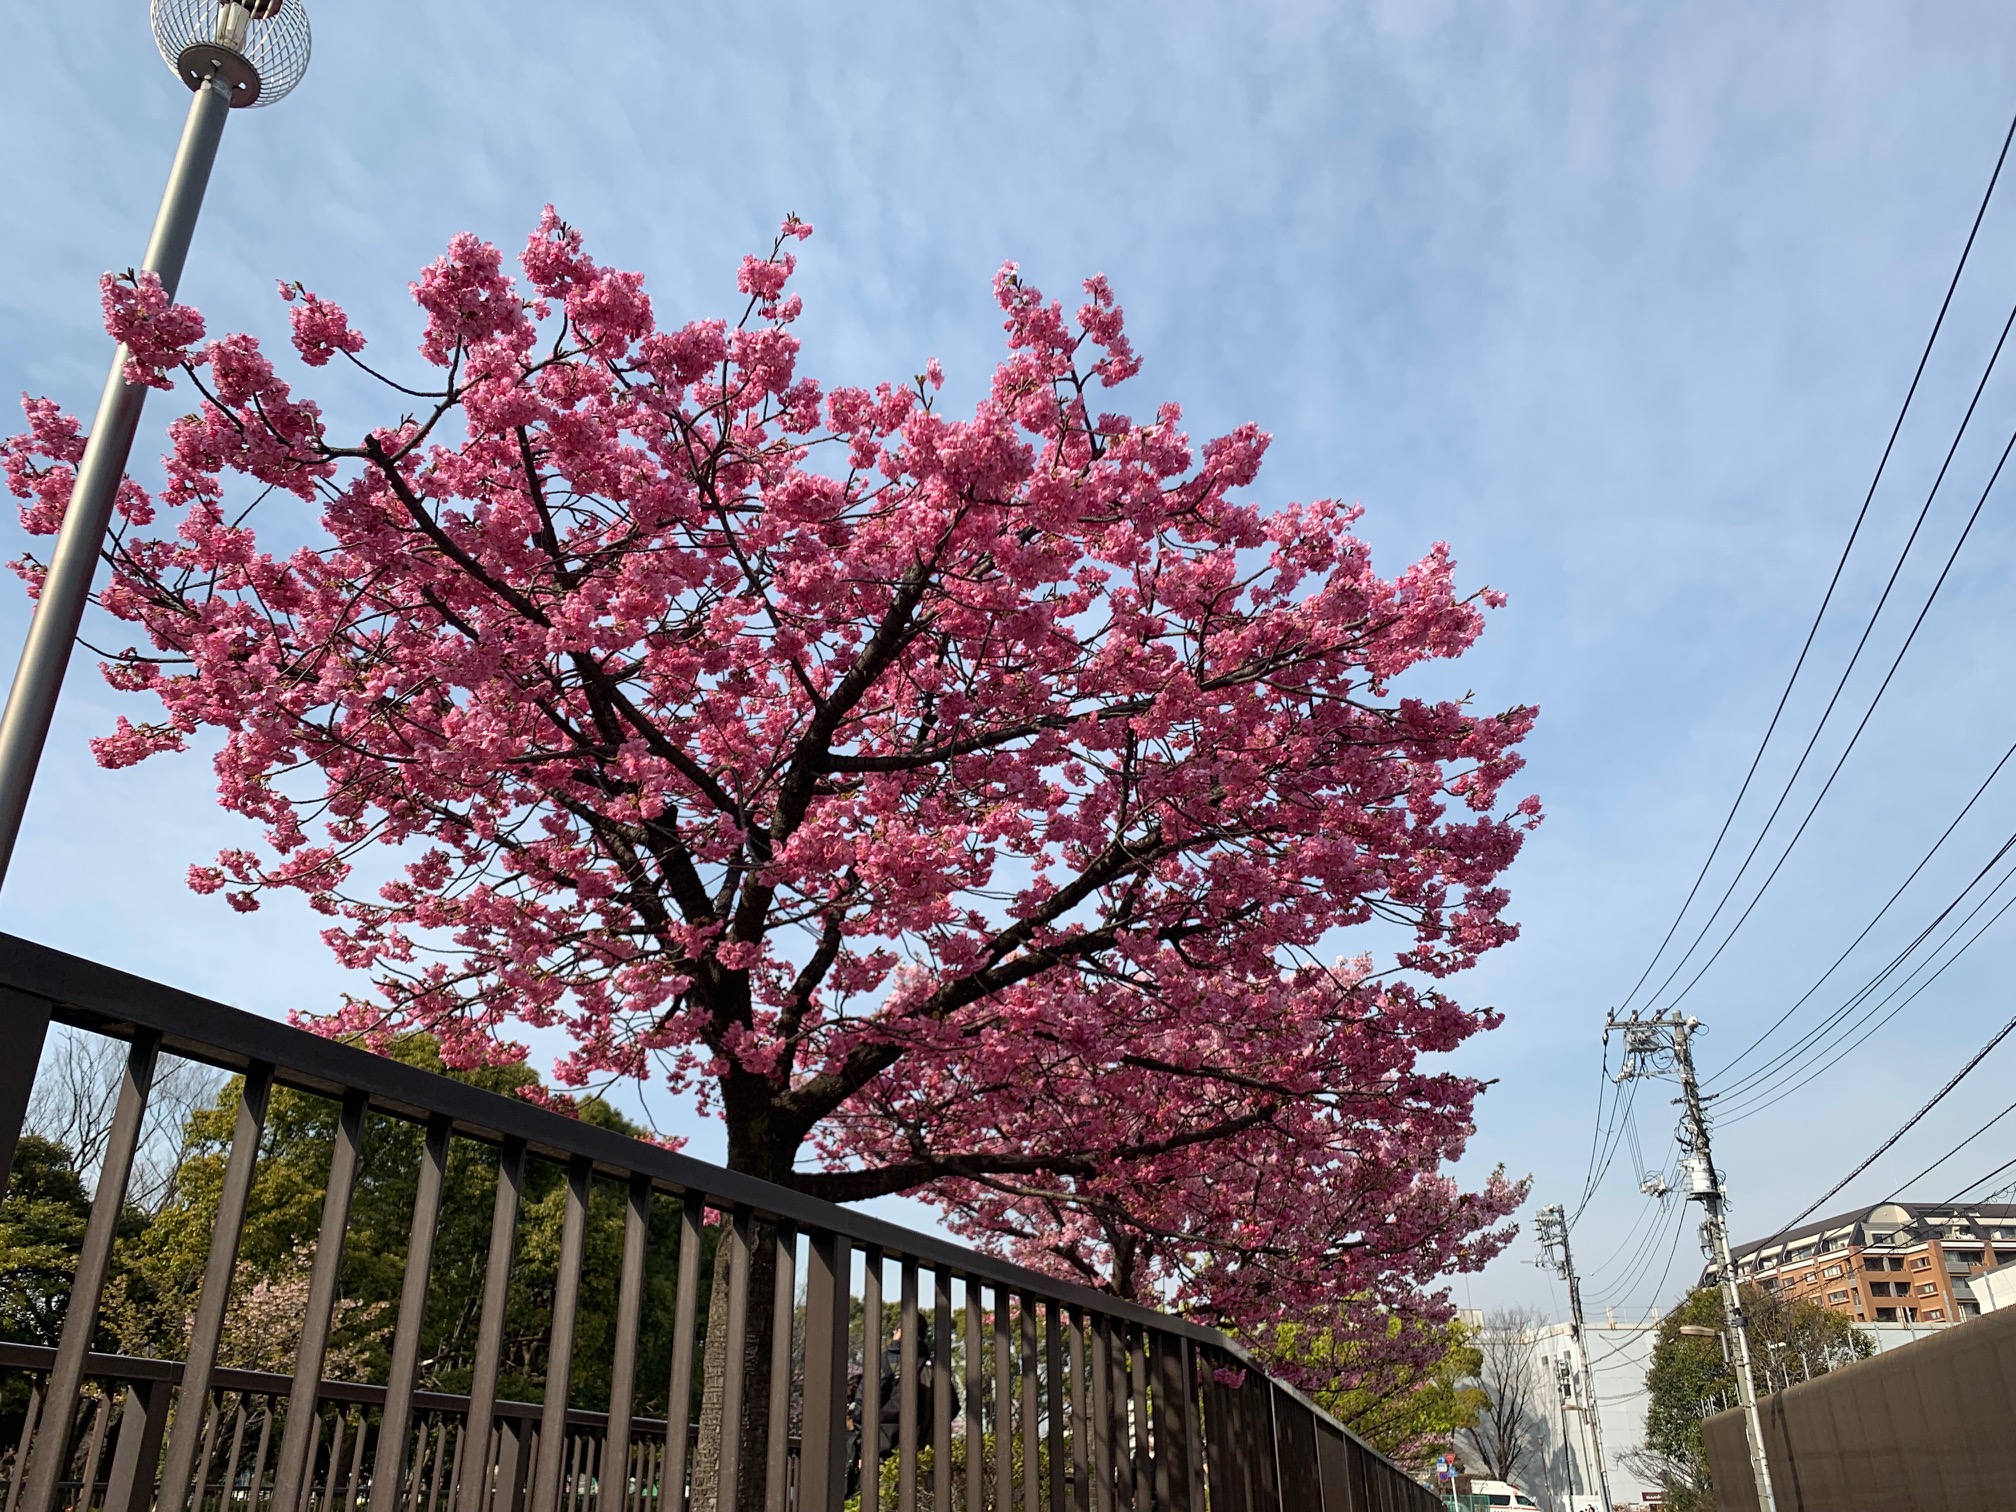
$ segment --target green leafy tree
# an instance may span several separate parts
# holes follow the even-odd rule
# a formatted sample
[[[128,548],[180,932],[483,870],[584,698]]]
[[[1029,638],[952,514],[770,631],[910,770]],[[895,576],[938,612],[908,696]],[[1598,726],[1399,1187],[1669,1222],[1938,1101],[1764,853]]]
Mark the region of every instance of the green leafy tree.
[[[50,1347],[57,1343],[89,1211],[89,1200],[70,1152],[57,1141],[28,1133],[17,1144],[6,1196],[0,1203],[0,1338]],[[0,1456],[19,1442],[28,1400],[27,1377],[10,1371],[0,1383]]]
[[[122,1242],[105,1310],[119,1349],[174,1358],[183,1349],[217,1213],[243,1086],[236,1077],[188,1121],[186,1153],[173,1197],[145,1227]],[[417,1195],[424,1131],[411,1123],[374,1114],[367,1119],[361,1170],[348,1224],[331,1369],[345,1376],[383,1382]],[[272,1095],[233,1287],[233,1319],[297,1284],[318,1235],[339,1111],[331,1100],[279,1087]],[[497,1152],[459,1138],[452,1141],[421,1342],[422,1388],[463,1393],[471,1380],[497,1172]],[[566,1171],[536,1158],[529,1165],[518,1225],[500,1390],[507,1399],[541,1397],[566,1198]],[[613,1357],[626,1193],[613,1183],[597,1179],[591,1190],[569,1397],[574,1406],[604,1407]],[[650,1209],[637,1410],[661,1412],[668,1397],[671,1305],[677,1266],[678,1203],[655,1196]],[[260,1356],[226,1361],[267,1369],[291,1369],[291,1336],[276,1354],[271,1337],[248,1328],[226,1331]],[[445,1073],[507,1096],[537,1078],[520,1066]],[[393,1059],[432,1072],[445,1072],[432,1038],[411,1034],[389,1046]],[[584,1121],[629,1135],[642,1132],[605,1104],[590,1098],[576,1110]]]
[[[1726,1315],[1720,1288],[1701,1287],[1690,1294],[1662,1323],[1653,1351],[1649,1374],[1645,1450],[1633,1457],[1633,1469],[1663,1486],[1668,1512],[1711,1512],[1715,1504],[1701,1430],[1707,1418],[1738,1404],[1736,1378],[1719,1337],[1682,1334],[1686,1327],[1722,1329]],[[1847,1319],[1821,1305],[1803,1300],[1783,1300],[1757,1288],[1743,1287],[1740,1294],[1760,1391],[1799,1381],[1873,1354],[1874,1342]]]
[[[50,1139],[29,1133],[17,1145],[6,1197],[0,1204],[0,1335],[10,1340],[53,1346],[57,1341],[91,1204],[68,1149]]]
[[[1355,1435],[1407,1468],[1420,1470],[1454,1442],[1458,1433],[1474,1425],[1490,1399],[1476,1383],[1484,1360],[1473,1332],[1457,1322],[1436,1326],[1441,1352],[1420,1366],[1401,1363],[1389,1357],[1403,1351],[1379,1351],[1380,1358],[1368,1368],[1365,1352],[1330,1332],[1289,1325],[1275,1331],[1268,1357],[1332,1374],[1332,1384],[1314,1390],[1314,1400]],[[1430,1326],[1393,1318],[1390,1329]]]

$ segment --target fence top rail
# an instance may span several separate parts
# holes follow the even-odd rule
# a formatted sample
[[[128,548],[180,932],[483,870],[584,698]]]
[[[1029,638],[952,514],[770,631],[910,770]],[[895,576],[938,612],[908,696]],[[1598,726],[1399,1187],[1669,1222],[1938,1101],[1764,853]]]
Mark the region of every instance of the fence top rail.
[[[1338,1431],[1356,1437],[1296,1388],[1272,1378],[1243,1346],[1218,1331],[762,1180],[415,1067],[14,935],[0,932],[0,1009],[10,992],[46,1002],[58,1022],[120,1038],[153,1030],[170,1053],[241,1073],[256,1065],[272,1066],[278,1083],[332,1098],[363,1092],[374,1112],[422,1123],[445,1116],[458,1136],[495,1144],[521,1139],[532,1154],[561,1163],[585,1157],[597,1173],[621,1180],[640,1174],[670,1193],[697,1196],[716,1209],[752,1212],[798,1231],[843,1236],[855,1247],[1175,1337],[1223,1355],[1238,1368],[1252,1370]]]

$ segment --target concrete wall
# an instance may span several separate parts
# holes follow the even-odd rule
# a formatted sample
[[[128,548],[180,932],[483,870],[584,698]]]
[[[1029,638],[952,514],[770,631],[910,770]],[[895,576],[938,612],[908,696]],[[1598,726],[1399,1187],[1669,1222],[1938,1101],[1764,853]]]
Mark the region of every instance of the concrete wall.
[[[2016,1507],[2016,1307],[1994,1312],[1776,1394],[1762,1404],[1765,1436],[1777,1507],[1783,1512],[1979,1512]],[[1714,1417],[1703,1427],[1719,1512],[1757,1512],[1742,1415],[1731,1411]]]

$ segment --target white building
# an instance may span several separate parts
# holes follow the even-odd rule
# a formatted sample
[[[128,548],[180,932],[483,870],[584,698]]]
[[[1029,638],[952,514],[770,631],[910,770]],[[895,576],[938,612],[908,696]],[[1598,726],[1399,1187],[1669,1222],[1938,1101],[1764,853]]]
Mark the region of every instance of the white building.
[[[1516,1480],[1550,1512],[1574,1512],[1599,1502],[1592,1437],[1588,1423],[1590,1395],[1568,1322],[1536,1328],[1530,1335],[1531,1389],[1537,1405],[1535,1435]],[[1635,1474],[1624,1461],[1644,1446],[1649,1370],[1661,1320],[1656,1312],[1636,1320],[1620,1320],[1612,1314],[1588,1321],[1586,1340],[1600,1418],[1601,1438],[1613,1507],[1657,1506],[1659,1487]],[[1958,1324],[1862,1324],[1856,1325],[1883,1353]],[[2016,1284],[2016,1266],[2007,1279]]]

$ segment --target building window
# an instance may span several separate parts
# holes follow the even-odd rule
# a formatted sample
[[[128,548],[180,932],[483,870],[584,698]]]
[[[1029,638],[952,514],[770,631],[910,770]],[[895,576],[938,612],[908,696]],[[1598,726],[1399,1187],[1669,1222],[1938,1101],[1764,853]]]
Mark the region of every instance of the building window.
[[[1945,1255],[1949,1268],[1962,1269],[1981,1263],[1982,1253],[1977,1250],[1946,1250]]]
[[[1876,1282],[1872,1281],[1868,1284],[1871,1295],[1887,1297],[1892,1294],[1890,1284],[1886,1281]]]
[[[1898,1309],[1894,1306],[1876,1308],[1876,1321],[1881,1322],[1896,1322],[1898,1317]]]
[[[1839,1278],[1845,1274],[1844,1266],[1838,1265],[1833,1265],[1825,1268],[1823,1273],[1826,1278]]]
[[[1937,1296],[1939,1288],[1936,1283],[1928,1282],[1920,1285],[1917,1290],[1920,1297]]]
[[[1910,1266],[1911,1270],[1920,1270],[1929,1269],[1932,1263],[1929,1255],[1920,1255],[1911,1260]]]
[[[1940,1308],[1933,1308],[1926,1311],[1923,1315],[1924,1321],[1945,1322],[1945,1311]]]
[[[1846,1289],[1830,1291],[1827,1295],[1827,1301],[1831,1304],[1840,1304],[1845,1303],[1849,1300],[1850,1292]]]

